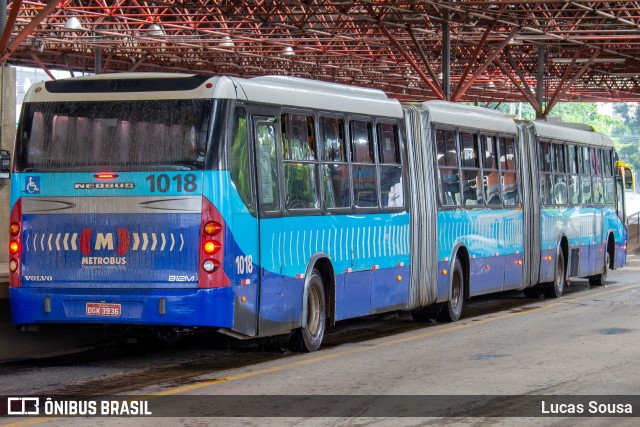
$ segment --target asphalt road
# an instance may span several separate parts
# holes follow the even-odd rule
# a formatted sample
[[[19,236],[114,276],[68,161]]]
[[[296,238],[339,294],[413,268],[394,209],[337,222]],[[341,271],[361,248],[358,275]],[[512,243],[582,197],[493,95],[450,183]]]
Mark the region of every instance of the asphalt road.
[[[104,346],[70,358],[26,362],[0,367],[0,394],[99,394],[156,395],[147,399],[150,410],[156,414],[170,414],[179,418],[72,418],[2,419],[0,424],[85,425],[240,425],[440,425],[638,425],[637,418],[564,417],[535,418],[541,401],[581,404],[587,412],[592,399],[601,403],[604,395],[622,395],[613,404],[640,394],[640,258],[631,256],[627,267],[609,274],[610,285],[592,289],[585,281],[575,281],[565,296],[557,300],[526,300],[519,292],[475,300],[465,308],[462,321],[451,324],[417,324],[404,315],[363,319],[340,324],[328,337],[326,347],[313,354],[282,353],[277,346],[219,340],[206,341],[193,340],[179,348],[153,351],[124,346]],[[457,418],[442,416],[442,398],[410,398],[414,396],[468,395],[467,399],[446,397],[447,406]],[[243,418],[192,418],[191,415],[230,415],[248,415]],[[224,398],[239,395],[280,396],[254,399]],[[503,414],[528,418],[494,418],[496,407]],[[631,405],[635,417],[640,413],[640,401]],[[257,415],[276,415],[281,418],[251,417]],[[425,413],[429,418],[407,416]],[[503,396],[516,396],[516,400],[505,400]],[[332,418],[317,417],[328,413]]]

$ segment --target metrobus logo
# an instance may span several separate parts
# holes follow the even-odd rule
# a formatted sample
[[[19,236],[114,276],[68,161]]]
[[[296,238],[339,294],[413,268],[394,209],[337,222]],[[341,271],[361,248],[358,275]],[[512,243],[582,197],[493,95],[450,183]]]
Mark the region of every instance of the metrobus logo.
[[[184,247],[184,237],[182,233],[132,232],[125,228],[119,228],[114,232],[96,232],[90,228],[84,228],[81,233],[54,233],[41,233],[27,234],[25,241],[25,249],[30,252],[73,251],[79,251],[84,255],[91,255],[96,251],[115,251],[115,255],[124,255],[131,251],[156,251],[181,252]]]

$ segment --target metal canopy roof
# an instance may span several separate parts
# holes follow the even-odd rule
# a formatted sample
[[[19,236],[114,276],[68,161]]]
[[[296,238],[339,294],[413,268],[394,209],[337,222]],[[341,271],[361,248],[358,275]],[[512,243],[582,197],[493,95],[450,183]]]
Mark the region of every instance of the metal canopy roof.
[[[257,1],[197,0],[150,1],[106,0],[81,1],[67,0],[38,1],[12,0],[7,5],[7,26],[0,39],[0,49],[4,63],[93,73],[96,67],[107,73],[127,71],[175,71],[248,77],[269,74],[280,74],[382,89],[390,96],[405,100],[443,99],[442,80],[447,75],[446,58],[450,56],[450,100],[482,103],[519,100],[529,102],[541,113],[545,113],[536,100],[537,76],[544,77],[542,100],[547,112],[559,101],[640,101],[640,2],[618,1],[472,0],[468,1],[358,0]],[[538,58],[542,54],[544,68],[538,70]]]

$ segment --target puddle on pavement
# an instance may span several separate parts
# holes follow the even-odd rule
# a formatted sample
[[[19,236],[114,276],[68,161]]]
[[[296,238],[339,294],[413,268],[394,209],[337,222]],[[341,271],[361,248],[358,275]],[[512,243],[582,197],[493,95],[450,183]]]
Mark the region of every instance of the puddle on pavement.
[[[599,333],[605,335],[613,335],[627,333],[632,331],[632,329],[627,329],[614,327],[612,328],[606,328],[598,330]]]
[[[499,353],[491,353],[487,354],[478,354],[471,357],[472,360],[487,360],[500,358],[505,357],[509,356],[508,355]]]

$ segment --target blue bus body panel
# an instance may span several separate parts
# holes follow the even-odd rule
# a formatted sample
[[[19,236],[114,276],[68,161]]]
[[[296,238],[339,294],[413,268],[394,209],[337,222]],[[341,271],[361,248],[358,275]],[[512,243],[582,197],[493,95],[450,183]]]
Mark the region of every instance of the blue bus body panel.
[[[54,287],[128,287],[147,288],[187,286],[197,283],[200,214],[103,214],[85,215],[63,214],[44,214],[34,215],[24,214],[23,218],[22,287],[43,285],[38,277],[50,277],[49,284]],[[182,281],[176,283],[178,276]]]
[[[437,301],[442,302],[448,299],[449,276],[442,273],[443,270],[450,270],[458,248],[464,246],[468,252],[470,272],[470,296],[478,295],[521,287],[524,279],[523,268],[521,262],[524,251],[523,232],[523,213],[521,209],[508,209],[442,210],[438,212],[438,254],[439,265]]]
[[[34,288],[10,288],[10,298],[13,324],[62,323],[100,323],[158,325],[201,326],[232,327],[234,322],[234,307],[238,300],[236,289],[228,287],[212,289],[164,289],[160,290],[148,289],[78,289]],[[120,317],[97,316],[87,316],[85,308],[87,303],[104,303],[121,304],[122,312]],[[165,299],[165,314],[159,314],[160,299]],[[51,309],[50,313],[45,312],[45,298],[49,298]]]
[[[615,254],[615,267],[622,267],[626,261],[626,242],[627,238],[626,229],[614,210],[610,207],[565,207],[543,208],[541,214],[541,253],[540,282],[551,282],[554,278],[558,245],[563,237],[567,238],[569,259],[564,261],[567,263],[568,276],[585,277],[597,274],[602,271],[606,252],[609,234],[612,233],[616,243]],[[577,265],[577,273],[574,269],[573,265]]]

